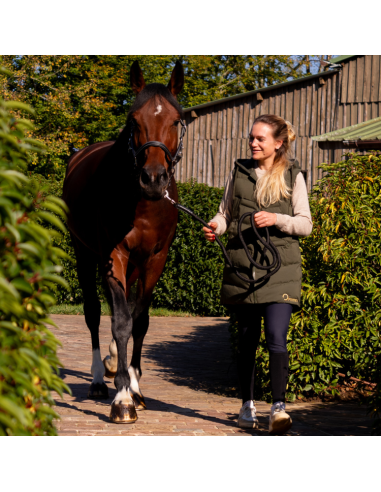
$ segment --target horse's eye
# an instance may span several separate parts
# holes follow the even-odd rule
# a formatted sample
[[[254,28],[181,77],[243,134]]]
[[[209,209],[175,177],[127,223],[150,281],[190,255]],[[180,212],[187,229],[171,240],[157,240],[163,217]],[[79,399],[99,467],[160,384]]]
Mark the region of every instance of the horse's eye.
[[[176,121],[174,122],[174,126],[178,126],[180,123],[179,119],[178,121]]]

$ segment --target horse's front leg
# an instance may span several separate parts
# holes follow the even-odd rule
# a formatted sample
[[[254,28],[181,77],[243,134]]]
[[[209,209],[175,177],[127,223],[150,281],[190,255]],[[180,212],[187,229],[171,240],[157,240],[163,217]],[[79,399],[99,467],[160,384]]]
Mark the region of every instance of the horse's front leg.
[[[130,392],[130,379],[127,362],[127,345],[132,333],[133,322],[130,310],[126,299],[125,286],[125,274],[126,270],[123,267],[123,260],[119,266],[119,261],[114,259],[114,265],[113,272],[106,275],[106,281],[108,288],[113,313],[112,320],[112,335],[116,346],[118,357],[117,371],[115,379],[115,386],[117,390],[117,394],[112,404],[110,418],[113,423],[122,424],[130,424],[137,421],[137,416],[134,404]]]
[[[131,394],[137,410],[147,410],[146,403],[140,388],[140,381],[142,377],[141,359],[142,353],[143,343],[149,327],[149,308],[151,301],[153,291],[164,269],[168,252],[168,248],[158,254],[152,256],[141,270],[137,291],[136,307],[133,316],[134,320],[132,333],[134,342],[132,359],[129,369]]]

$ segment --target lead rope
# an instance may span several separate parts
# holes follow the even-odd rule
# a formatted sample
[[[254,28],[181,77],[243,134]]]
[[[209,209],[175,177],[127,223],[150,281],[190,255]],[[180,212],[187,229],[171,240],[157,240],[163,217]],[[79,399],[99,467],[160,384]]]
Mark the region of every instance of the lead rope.
[[[251,280],[242,276],[238,269],[234,267],[230,259],[224,246],[218,237],[216,237],[216,242],[220,247],[227,263],[237,276],[246,283],[255,284],[265,282],[277,273],[281,267],[281,260],[279,252],[273,243],[270,239],[268,228],[265,228],[266,234],[266,241],[261,237],[255,225],[254,218],[257,212],[250,213],[250,212],[243,215],[240,220],[238,227],[238,235],[247,256],[251,264],[258,269],[264,271],[268,272],[265,276],[257,280]],[[270,252],[273,258],[273,262],[270,266],[265,266],[255,262],[251,255],[242,233],[242,228],[244,220],[250,216],[251,218],[251,226],[257,238],[264,247],[262,254],[262,259],[264,259],[268,251]],[[185,207],[177,203],[169,197],[168,191],[166,191],[165,198],[170,201],[175,208],[185,213],[203,225],[214,233],[213,229],[204,221],[193,212]]]

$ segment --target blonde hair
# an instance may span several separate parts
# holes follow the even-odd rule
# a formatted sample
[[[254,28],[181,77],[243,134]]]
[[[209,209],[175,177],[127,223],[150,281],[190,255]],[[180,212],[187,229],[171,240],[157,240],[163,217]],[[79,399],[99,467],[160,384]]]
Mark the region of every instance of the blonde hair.
[[[273,138],[284,142],[277,152],[272,169],[258,180],[256,190],[256,197],[259,207],[266,208],[284,198],[290,198],[292,190],[288,187],[285,178],[285,174],[290,168],[290,162],[289,157],[291,144],[296,140],[296,135],[291,123],[275,115],[262,115],[255,120],[254,124],[259,123],[267,124],[272,128]]]

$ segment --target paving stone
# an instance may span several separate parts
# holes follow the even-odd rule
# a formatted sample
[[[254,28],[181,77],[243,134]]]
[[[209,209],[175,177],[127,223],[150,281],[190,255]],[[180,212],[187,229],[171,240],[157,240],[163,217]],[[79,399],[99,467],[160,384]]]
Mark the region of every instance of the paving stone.
[[[138,413],[139,420],[134,425],[114,425],[109,420],[110,406],[116,394],[113,381],[107,381],[110,399],[98,402],[89,400],[87,396],[92,379],[90,374],[91,360],[91,339],[83,316],[51,316],[60,329],[52,329],[64,346],[58,351],[60,359],[64,366],[60,375],[73,391],[73,396],[65,395],[63,399],[56,395],[56,409],[62,420],[56,424],[60,436],[193,436],[259,437],[268,435],[268,418],[271,406],[263,402],[257,404],[260,429],[254,431],[238,429],[236,422],[242,402],[237,398],[231,396],[231,388],[238,388],[236,368],[231,359],[228,328],[228,320],[223,318],[153,318],[144,345],[142,363],[143,377],[141,383],[141,388],[146,398],[148,411]],[[371,424],[366,408],[352,403],[335,403],[325,404],[313,402],[287,405],[294,424],[288,436],[369,435]],[[101,356],[106,357],[111,339],[111,318],[103,316],[100,328]],[[128,351],[131,357],[131,342]]]

